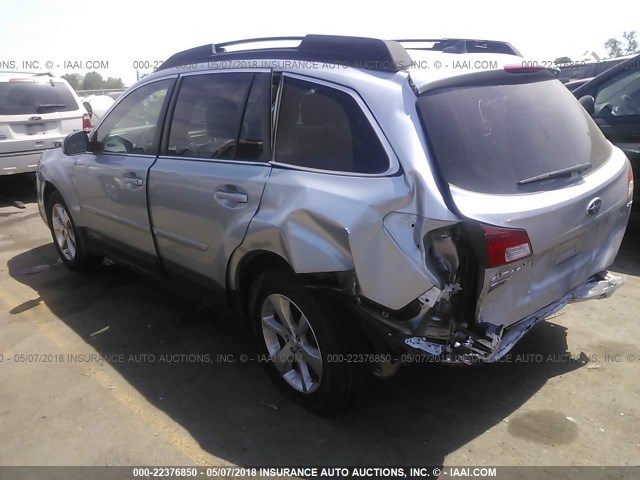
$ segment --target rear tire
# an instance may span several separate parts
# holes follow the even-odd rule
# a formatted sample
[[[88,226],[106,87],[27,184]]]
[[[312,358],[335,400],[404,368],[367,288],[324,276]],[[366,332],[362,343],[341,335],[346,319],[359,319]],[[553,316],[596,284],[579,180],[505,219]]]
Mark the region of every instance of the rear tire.
[[[85,271],[94,267],[101,262],[102,258],[89,253],[85,240],[75,224],[66,203],[65,203],[59,192],[55,191],[49,196],[46,207],[47,219],[52,236],[54,245],[61,259],[66,266],[72,270],[81,271]]]
[[[350,346],[348,329],[339,323],[339,310],[322,301],[301,286],[294,275],[283,270],[268,270],[259,276],[253,284],[250,300],[249,314],[256,340],[261,362],[272,379],[285,395],[312,411],[321,415],[334,414],[346,408],[355,396],[363,380],[360,365],[347,362]]]

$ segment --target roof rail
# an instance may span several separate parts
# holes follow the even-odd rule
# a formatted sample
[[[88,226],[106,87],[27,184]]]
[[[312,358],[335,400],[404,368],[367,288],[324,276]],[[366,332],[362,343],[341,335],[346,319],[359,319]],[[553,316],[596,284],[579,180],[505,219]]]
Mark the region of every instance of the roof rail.
[[[44,73],[36,72],[21,71],[11,70],[0,70],[0,75],[7,75],[11,74],[22,75],[41,76],[46,76],[53,77],[53,74],[50,72],[42,72]]]
[[[303,37],[279,37],[257,38],[214,44],[207,44],[177,53],[167,59],[157,70],[161,70],[186,65],[227,60],[256,59],[275,59],[319,62],[336,64],[371,70],[395,72],[408,68],[413,61],[404,48],[396,42],[371,38],[327,35],[307,35]],[[227,48],[235,45],[289,41],[297,41],[301,43],[296,47],[274,47],[254,48],[229,52]]]
[[[522,56],[520,52],[508,42],[500,41],[472,39],[448,38],[440,39],[411,39],[395,40],[408,50],[441,51],[445,53],[453,53],[457,54],[470,53],[491,53],[506,54]],[[433,43],[433,46],[411,46],[412,43],[419,44]]]
[[[215,44],[212,44],[213,53],[229,53],[228,47],[239,45],[250,44],[296,41],[301,42],[305,37],[293,36],[284,36],[282,37],[263,37],[239,40]],[[285,48],[287,47],[268,47],[271,49],[278,49]],[[257,50],[255,49],[244,49],[244,51]]]

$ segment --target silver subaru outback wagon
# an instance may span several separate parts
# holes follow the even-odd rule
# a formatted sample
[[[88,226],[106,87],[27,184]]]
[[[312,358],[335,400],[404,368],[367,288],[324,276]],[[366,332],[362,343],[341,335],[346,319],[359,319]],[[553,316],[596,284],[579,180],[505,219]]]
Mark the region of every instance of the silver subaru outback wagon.
[[[345,407],[370,373],[389,377],[410,355],[450,363],[494,362],[503,357],[532,326],[572,301],[607,297],[623,284],[621,278],[606,272],[621,244],[634,194],[632,171],[624,154],[606,140],[591,118],[549,69],[530,68],[507,43],[463,39],[391,41],[366,38],[307,35],[294,46],[273,46],[283,39],[270,39],[269,48],[241,48],[258,40],[203,46],[175,54],[121,97],[90,135],[80,131],[67,137],[62,149],[45,154],[38,168],[38,205],[63,262],[74,271],[96,266],[104,256],[181,285],[190,285],[208,295],[224,292],[238,319],[249,324],[268,372],[285,393],[316,412],[329,413]],[[475,63],[488,54],[503,61],[480,61],[486,69],[424,69],[430,61]]]

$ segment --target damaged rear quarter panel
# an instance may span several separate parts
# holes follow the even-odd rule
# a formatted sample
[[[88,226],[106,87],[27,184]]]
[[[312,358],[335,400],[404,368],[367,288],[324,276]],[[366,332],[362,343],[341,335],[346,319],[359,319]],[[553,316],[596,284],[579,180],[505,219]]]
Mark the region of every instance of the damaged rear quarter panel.
[[[383,218],[389,211],[401,211],[411,207],[414,201],[412,192],[402,176],[378,177],[364,177],[337,175],[281,168],[274,168],[265,188],[260,208],[250,225],[243,243],[235,253],[232,262],[232,271],[242,257],[251,251],[262,250],[273,252],[285,259],[296,273],[312,273],[355,270],[360,294],[392,309],[400,309],[433,286],[427,279],[424,272],[416,270],[384,229]]]
[[[402,164],[401,171],[392,176],[372,176],[342,175],[274,166],[266,185],[258,212],[251,222],[243,242],[230,259],[228,274],[228,287],[237,290],[238,268],[246,254],[259,250],[273,252],[288,262],[296,273],[315,273],[355,270],[360,294],[390,309],[400,309],[417,298],[433,286],[433,275],[407,257],[385,229],[383,220],[389,213],[398,212],[446,222],[460,221],[447,207],[439,191],[426,154],[426,139],[416,112],[416,96],[404,72],[393,74],[354,70],[349,76],[340,76],[340,86],[356,90],[380,128],[380,139],[397,162]],[[333,82],[335,72],[318,71],[318,78]]]

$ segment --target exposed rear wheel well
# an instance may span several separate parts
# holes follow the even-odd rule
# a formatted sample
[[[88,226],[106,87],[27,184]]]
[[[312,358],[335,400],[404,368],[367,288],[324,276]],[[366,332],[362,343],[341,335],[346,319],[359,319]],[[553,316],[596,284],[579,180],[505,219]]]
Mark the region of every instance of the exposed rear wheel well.
[[[280,269],[295,274],[288,262],[280,256],[270,251],[256,251],[248,254],[241,260],[236,273],[236,288],[235,295],[240,303],[239,307],[246,309],[253,281],[263,272],[270,269]]]

